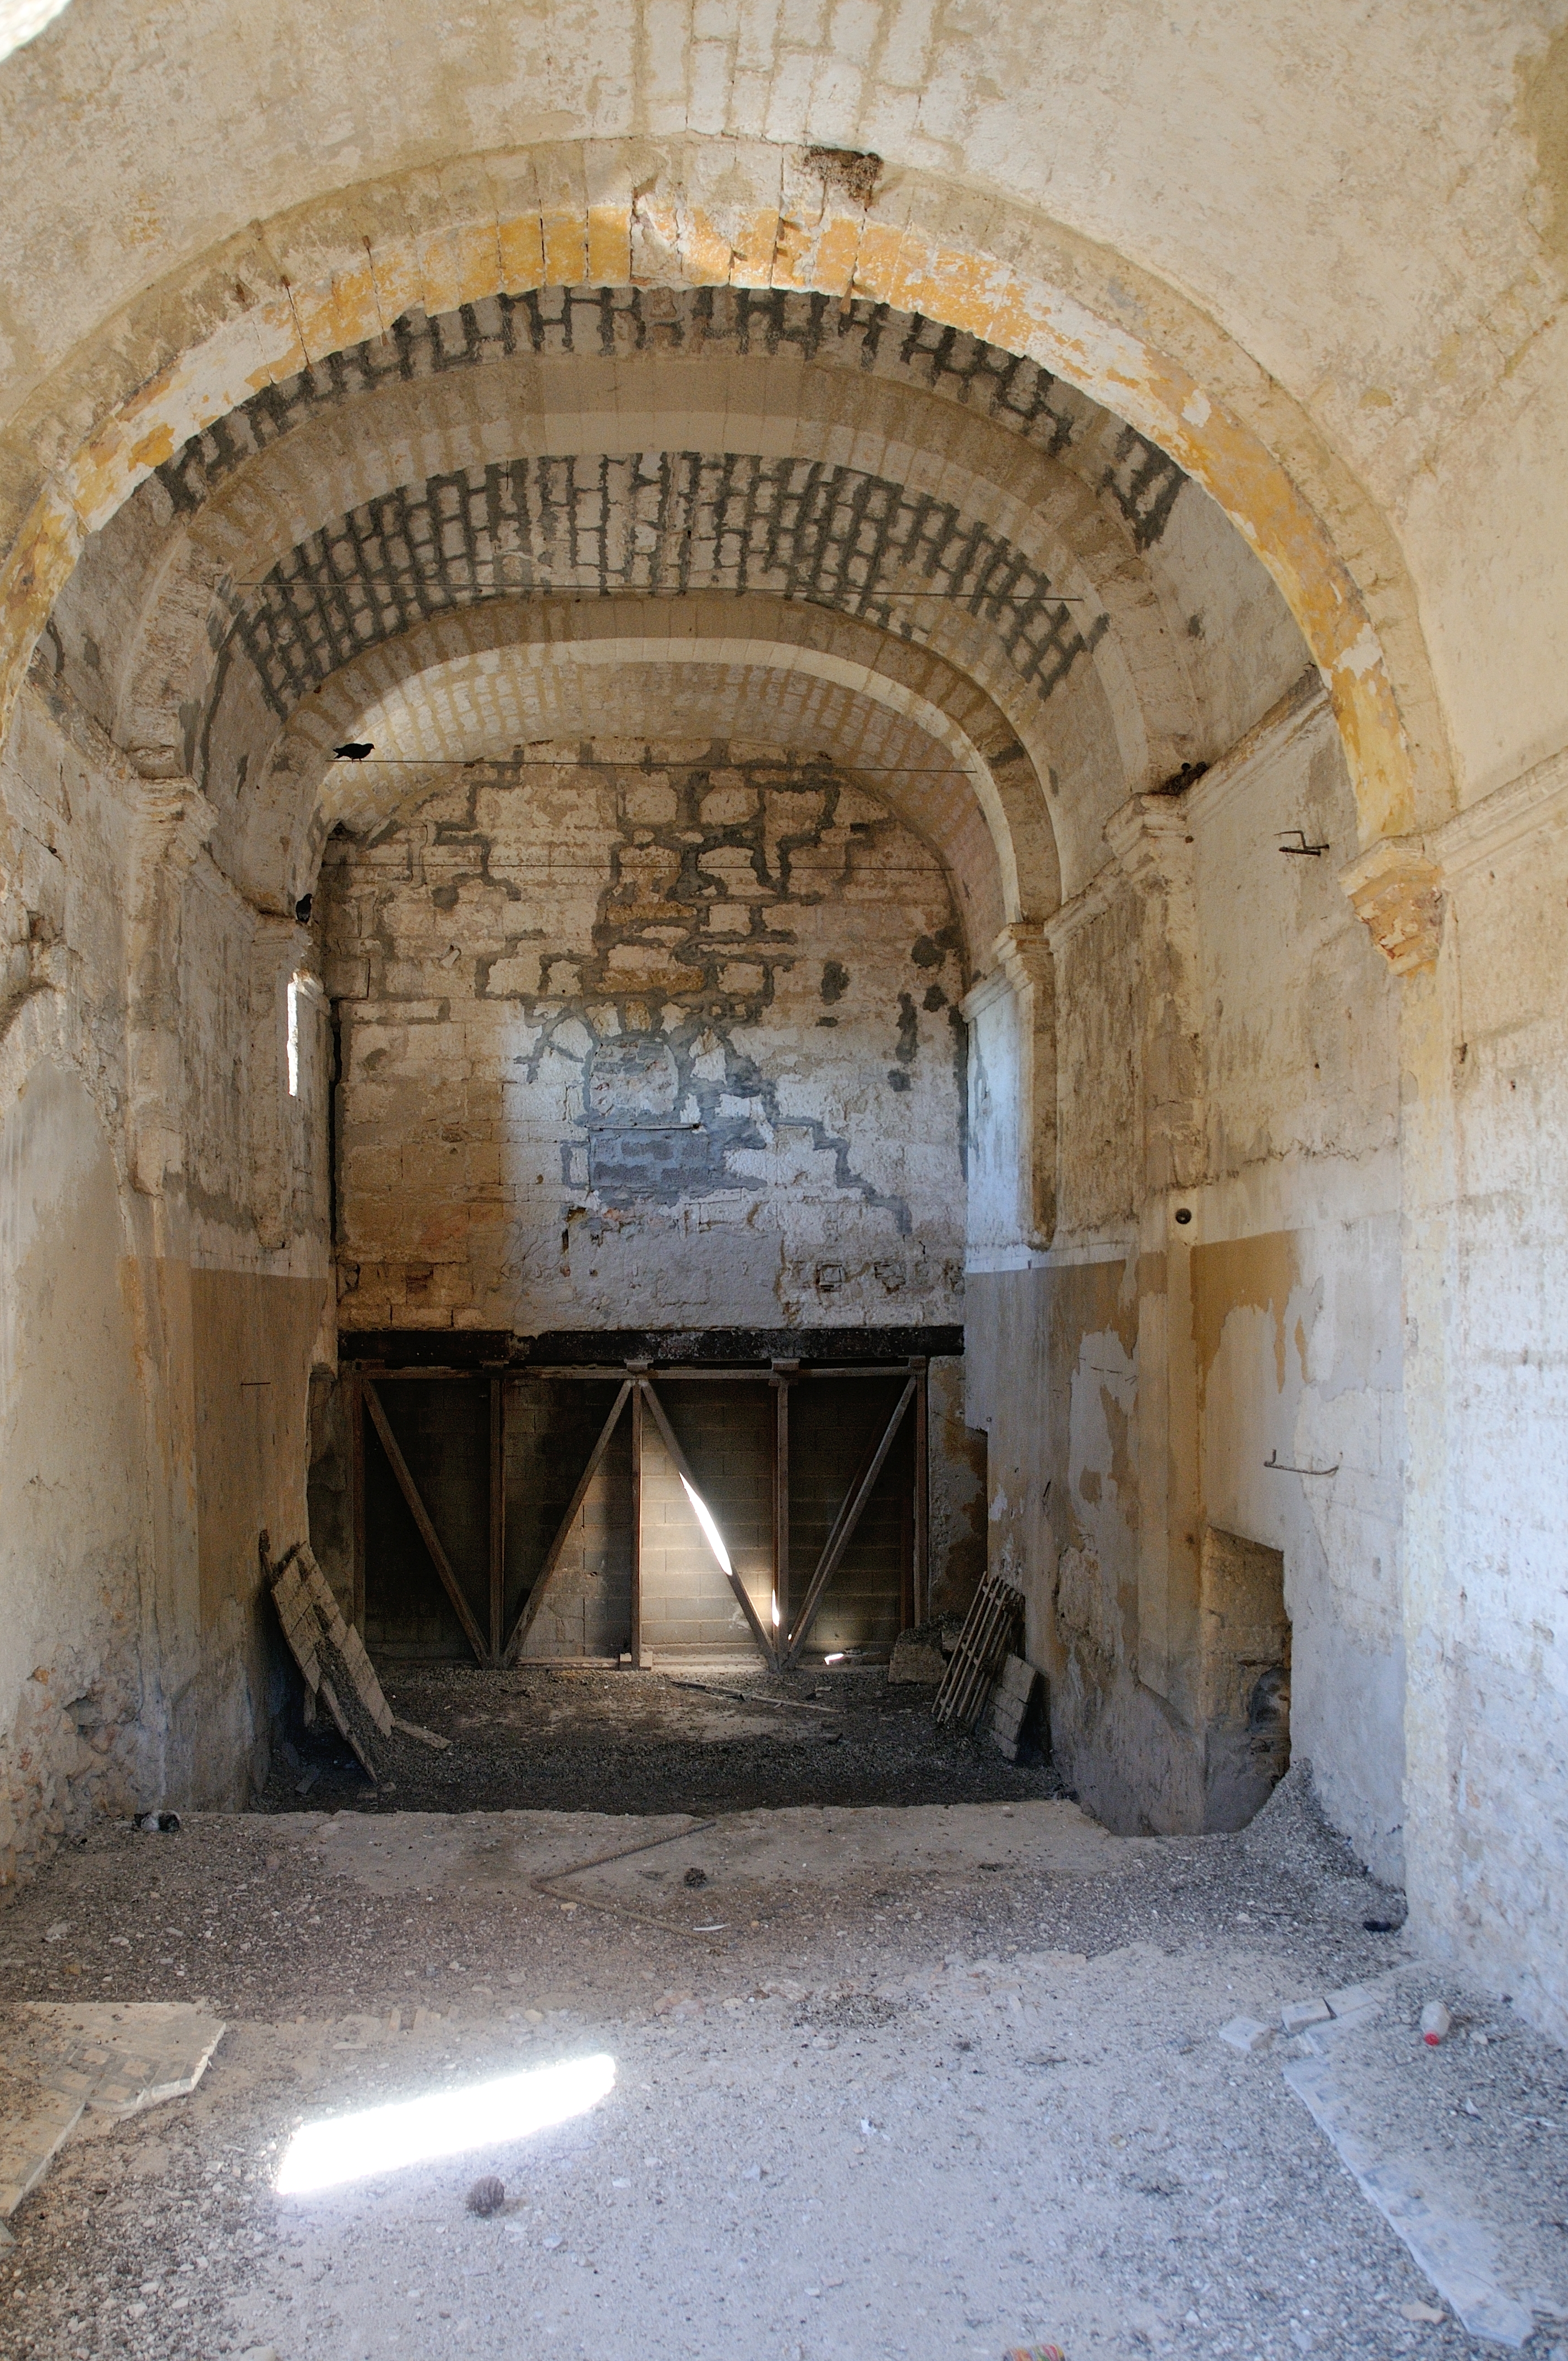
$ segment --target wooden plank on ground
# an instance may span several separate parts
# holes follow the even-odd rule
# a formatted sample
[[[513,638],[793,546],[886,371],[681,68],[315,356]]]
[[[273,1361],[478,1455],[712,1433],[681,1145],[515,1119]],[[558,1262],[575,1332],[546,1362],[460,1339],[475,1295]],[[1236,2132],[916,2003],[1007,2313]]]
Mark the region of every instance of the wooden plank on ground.
[[[334,1593],[307,1546],[297,1543],[276,1567],[271,1565],[266,1534],[261,1537],[261,1562],[286,1640],[305,1680],[308,1698],[319,1698],[373,1782],[378,1777],[377,1738],[390,1735],[394,1721],[356,1631],[344,1621]]]
[[[390,1734],[395,1721],[357,1630],[342,1617],[336,1598],[308,1545],[301,1545],[297,1556],[329,1647],[337,1651],[349,1674],[354,1691],[383,1737]]]

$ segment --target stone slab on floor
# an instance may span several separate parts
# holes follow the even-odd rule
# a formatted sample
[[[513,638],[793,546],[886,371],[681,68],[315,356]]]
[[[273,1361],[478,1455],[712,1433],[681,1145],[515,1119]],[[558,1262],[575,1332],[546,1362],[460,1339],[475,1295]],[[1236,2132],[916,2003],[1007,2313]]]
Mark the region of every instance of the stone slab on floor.
[[[0,2124],[0,2215],[8,2218],[38,2180],[88,2107],[119,2119],[194,2090],[225,2029],[225,2022],[197,2004],[185,2003],[38,2003],[25,2004],[5,2046],[4,2063],[13,2095]]]

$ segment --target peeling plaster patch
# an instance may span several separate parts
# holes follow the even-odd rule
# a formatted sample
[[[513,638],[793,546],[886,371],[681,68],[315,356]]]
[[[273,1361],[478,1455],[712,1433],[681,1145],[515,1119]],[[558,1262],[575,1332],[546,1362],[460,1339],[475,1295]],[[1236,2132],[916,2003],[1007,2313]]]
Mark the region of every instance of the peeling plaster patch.
[[[1287,1312],[1291,1293],[1300,1279],[1297,1242],[1293,1233],[1275,1232],[1241,1239],[1201,1245],[1191,1252],[1192,1334],[1198,1351],[1201,1392],[1219,1352],[1226,1320],[1233,1312],[1250,1307],[1272,1314],[1275,1325],[1275,1355],[1277,1389],[1283,1393],[1286,1380]],[[1302,1378],[1307,1378],[1303,1356]]]
[[[1337,654],[1334,666],[1335,671],[1349,673],[1359,680],[1376,671],[1383,663],[1382,651],[1370,624],[1364,624],[1355,641]]]
[[[1568,264],[1568,26],[1551,37],[1543,52],[1516,61],[1518,119],[1535,147],[1539,181],[1547,204],[1548,214],[1542,239],[1560,264]]]

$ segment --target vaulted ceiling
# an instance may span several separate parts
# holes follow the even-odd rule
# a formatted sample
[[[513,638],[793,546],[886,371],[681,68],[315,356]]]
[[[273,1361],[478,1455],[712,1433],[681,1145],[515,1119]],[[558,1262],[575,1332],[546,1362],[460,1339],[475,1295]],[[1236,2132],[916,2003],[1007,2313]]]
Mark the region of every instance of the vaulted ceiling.
[[[414,801],[442,766],[605,734],[739,735],[833,757],[923,832],[955,876],[978,969],[1003,923],[1044,917],[1103,863],[1103,820],[1130,795],[1221,752],[1300,675],[1307,651],[1275,585],[1210,499],[1145,436],[1035,363],[886,305],[766,290],[551,290],[396,320],[386,333],[257,393],[171,456],[85,546],[37,656],[149,776],[190,775],[215,810],[214,857],[259,906],[291,910],[335,825],[360,831]],[[334,755],[349,739],[376,747],[362,767]]]

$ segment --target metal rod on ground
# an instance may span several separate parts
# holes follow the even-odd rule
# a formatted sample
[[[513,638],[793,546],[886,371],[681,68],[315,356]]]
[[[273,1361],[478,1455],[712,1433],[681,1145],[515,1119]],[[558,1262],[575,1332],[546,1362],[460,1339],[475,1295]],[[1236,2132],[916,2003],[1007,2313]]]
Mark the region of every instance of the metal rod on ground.
[[[633,1389],[631,1380],[624,1378],[548,1551],[541,1571],[520,1610],[501,1653],[502,1663],[514,1664],[531,1632],[589,1488],[598,1469],[620,1416]]]
[[[657,1836],[530,1880],[532,1889],[560,1902],[564,1898],[554,1890],[559,1882],[618,1861],[681,1839],[706,1833],[718,1824],[710,1819]],[[659,1918],[622,1905],[577,1894],[572,1901],[608,1915],[615,1915],[663,1931],[679,1934],[690,1939],[710,1942],[710,1931],[684,1927],[678,1922]]]

